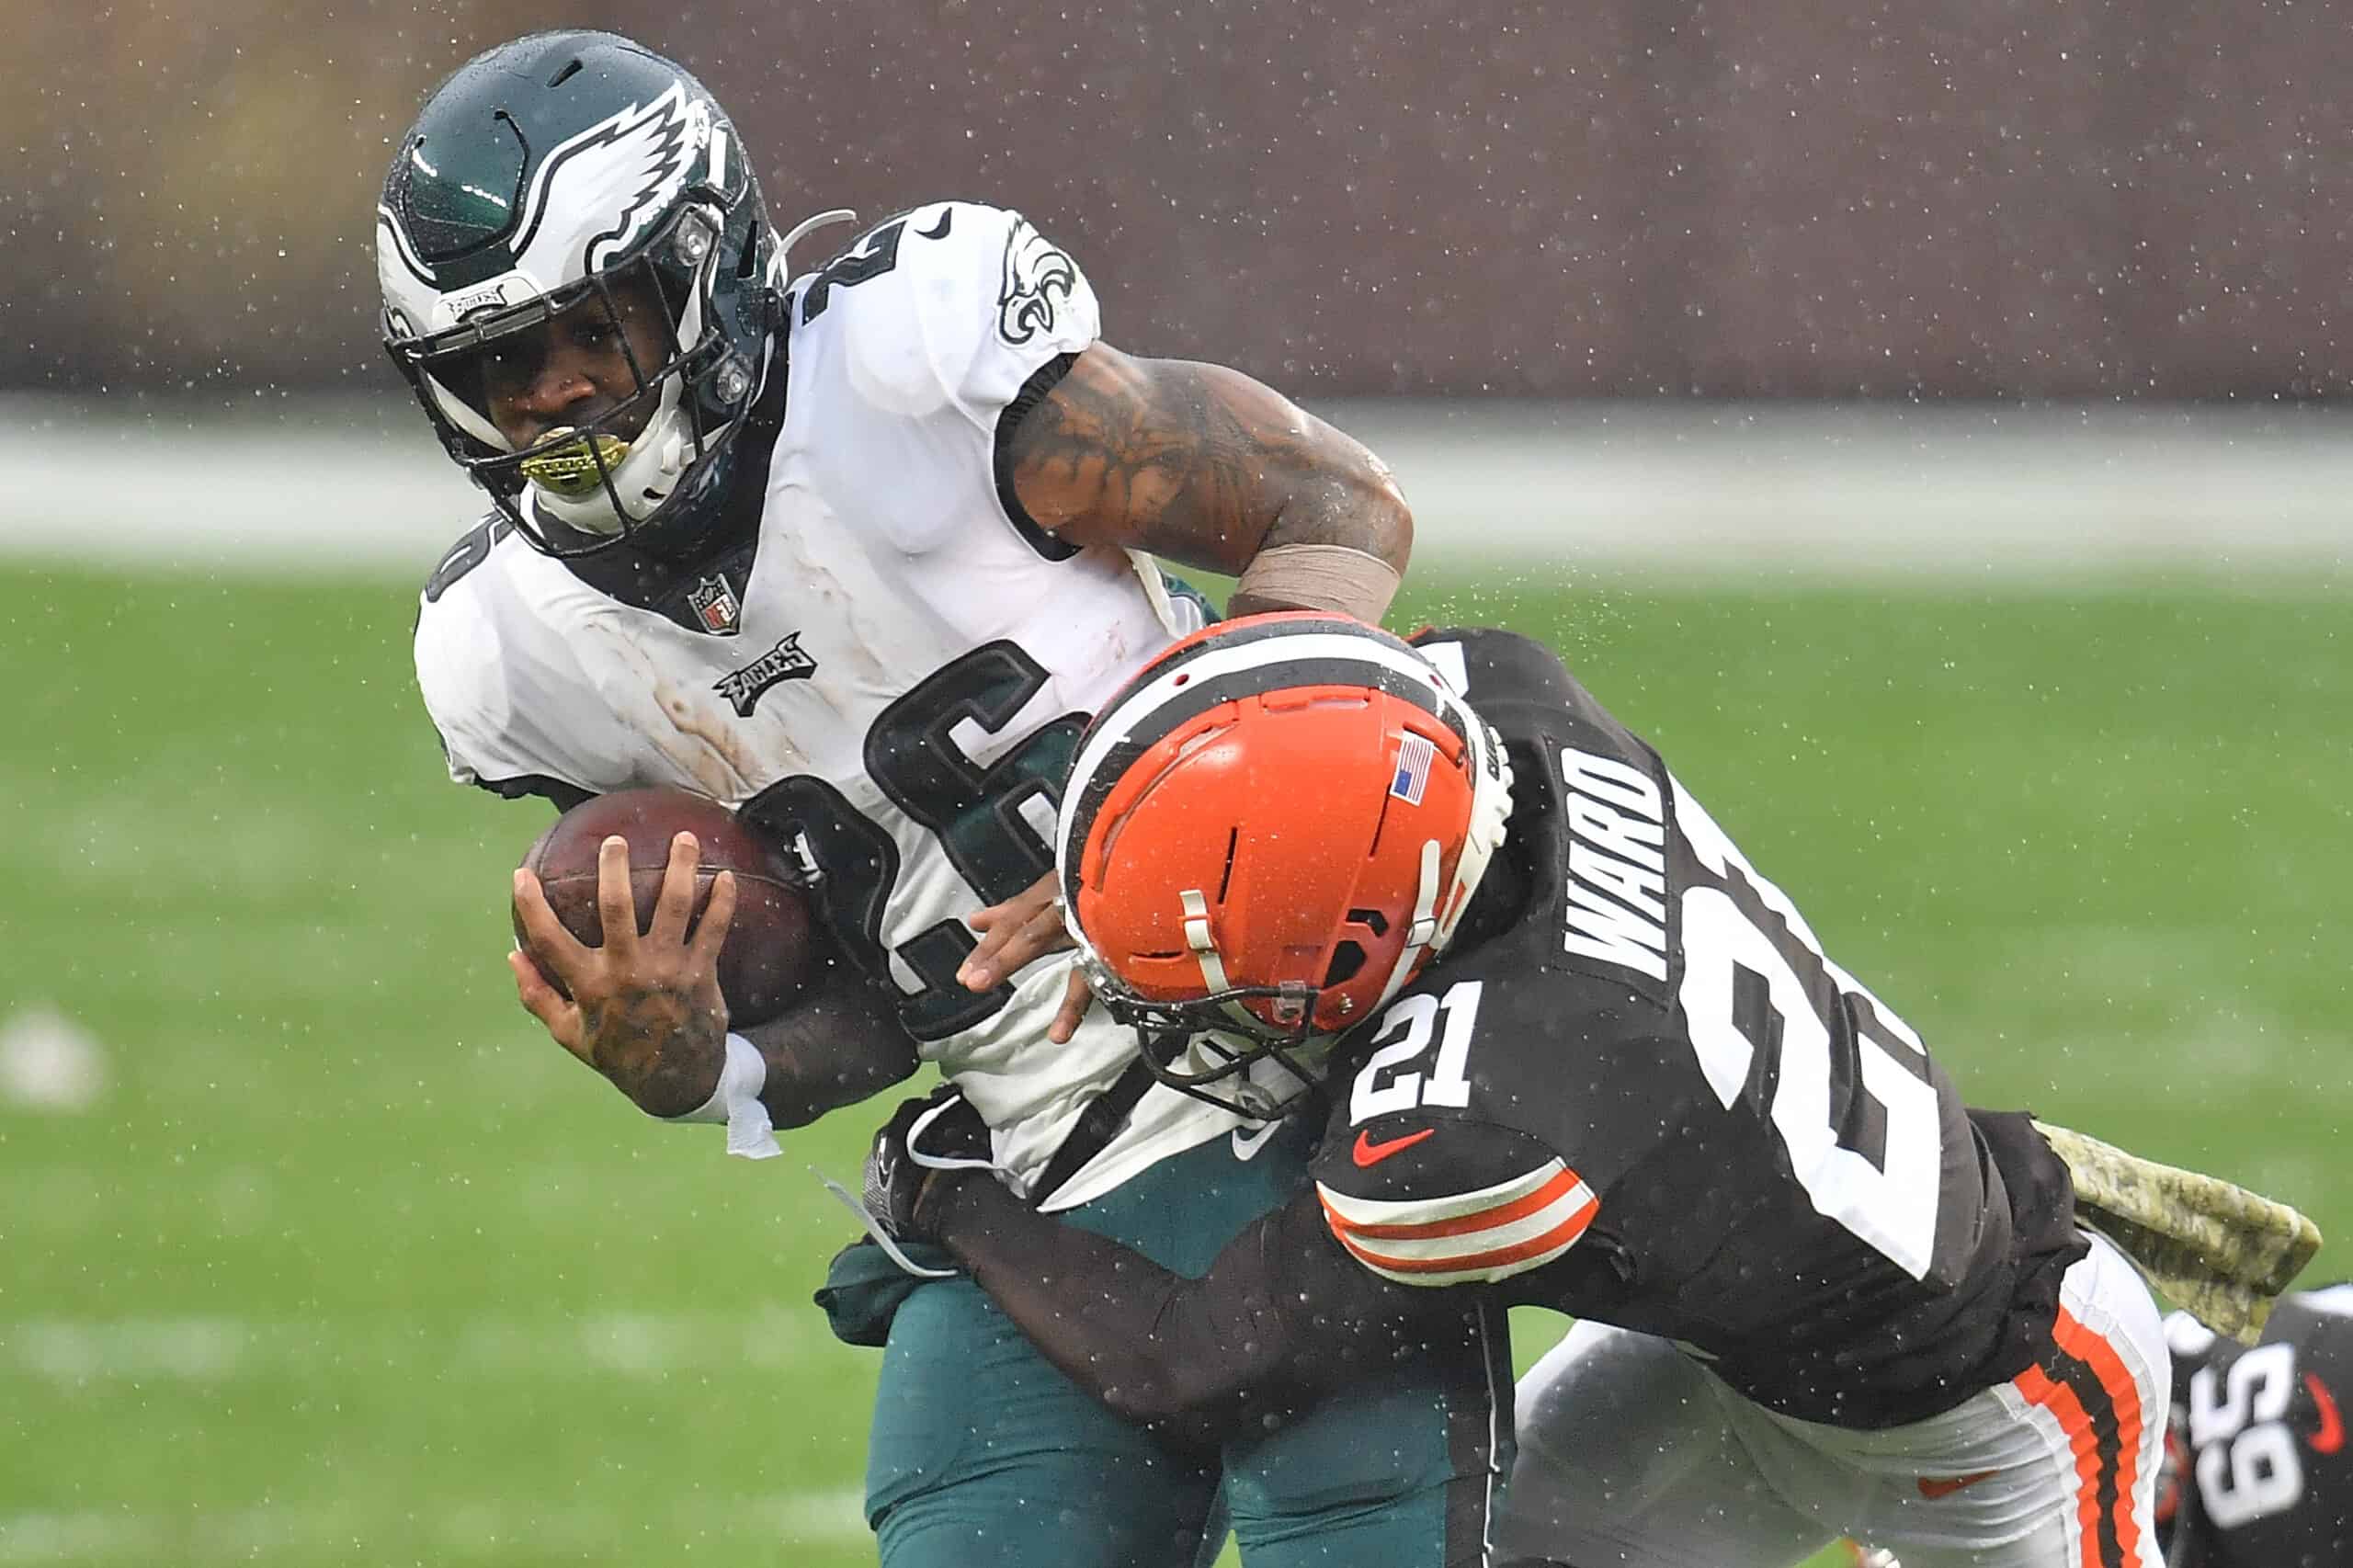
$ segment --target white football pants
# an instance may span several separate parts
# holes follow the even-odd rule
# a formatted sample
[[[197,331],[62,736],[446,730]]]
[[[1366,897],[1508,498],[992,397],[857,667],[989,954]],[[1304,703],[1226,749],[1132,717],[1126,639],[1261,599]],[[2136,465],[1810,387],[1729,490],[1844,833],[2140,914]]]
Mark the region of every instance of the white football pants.
[[[1905,1568],[2160,1568],[2152,1512],[2169,1399],[2170,1363],[2156,1306],[2134,1269],[2107,1240],[2093,1235],[2090,1254],[2067,1270],[2051,1343],[2034,1368],[1935,1418],[1882,1431],[1854,1431],[1782,1417],[1742,1397],[1668,1341],[1583,1321],[1518,1384],[1518,1453],[1495,1534],[1501,1555],[1596,1568],[1789,1568],[1844,1535],[1893,1550]]]

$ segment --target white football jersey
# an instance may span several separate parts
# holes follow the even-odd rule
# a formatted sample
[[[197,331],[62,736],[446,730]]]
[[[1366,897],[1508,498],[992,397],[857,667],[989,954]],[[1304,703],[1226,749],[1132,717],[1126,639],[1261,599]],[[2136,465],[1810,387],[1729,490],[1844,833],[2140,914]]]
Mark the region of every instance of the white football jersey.
[[[552,778],[592,793],[648,785],[680,786],[734,805],[801,842],[824,876],[827,915],[845,944],[889,971],[925,1055],[958,1082],[995,1131],[997,1160],[1025,1181],[1036,1178],[1080,1112],[1133,1058],[1134,1036],[1097,1012],[1061,1048],[1043,1038],[1064,988],[1069,955],[1035,961],[993,995],[974,996],[952,978],[972,939],[962,917],[1026,886],[1051,868],[1053,805],[1085,719],[1148,657],[1202,621],[1197,605],[1170,596],[1149,557],[1062,544],[1001,499],[995,462],[998,418],[1033,374],[1097,339],[1097,301],[1075,264],[1017,214],[971,203],[922,206],[872,229],[825,267],[791,284],[783,423],[773,450],[756,551],[741,584],[715,579],[702,631],[607,596],[498,526],[478,530],[437,571],[416,629],[418,681],[460,783]],[[1097,1197],[1155,1159],[1222,1134],[1236,1119],[1189,1097],[1155,1086],[1119,1138],[1053,1197],[1056,1209]]]

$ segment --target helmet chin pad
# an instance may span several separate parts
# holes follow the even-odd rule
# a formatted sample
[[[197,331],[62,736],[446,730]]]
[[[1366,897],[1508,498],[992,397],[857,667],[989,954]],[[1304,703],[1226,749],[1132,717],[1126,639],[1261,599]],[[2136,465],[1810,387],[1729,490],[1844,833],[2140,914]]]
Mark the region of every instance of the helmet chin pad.
[[[533,507],[550,520],[576,534],[598,540],[615,540],[644,523],[677,493],[688,468],[723,437],[722,429],[697,430],[687,399],[685,369],[675,361],[662,377],[658,391],[642,391],[631,402],[578,429],[566,426],[551,430],[513,465],[513,472],[528,487]],[[620,434],[633,423],[624,417],[631,405],[642,407],[650,396],[655,405],[633,437]]]
[[[701,450],[677,407],[681,378],[674,373],[664,382],[659,408],[633,440],[601,432],[580,436],[517,466],[529,484],[534,505],[552,520],[575,532],[600,538],[614,538],[651,517],[675,492],[687,463]],[[533,472],[533,463],[550,460],[565,465],[560,475],[570,483],[561,487]]]

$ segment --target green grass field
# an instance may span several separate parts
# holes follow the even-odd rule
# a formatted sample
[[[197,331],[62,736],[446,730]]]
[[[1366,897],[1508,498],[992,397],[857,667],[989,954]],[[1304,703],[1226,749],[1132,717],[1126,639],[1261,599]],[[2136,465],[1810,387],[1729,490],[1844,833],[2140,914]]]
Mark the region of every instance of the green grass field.
[[[847,1226],[805,1167],[851,1173],[874,1114],[844,1112],[760,1166],[722,1159],[715,1131],[650,1125],[540,1035],[510,1000],[504,879],[545,812],[449,786],[407,673],[410,585],[68,574],[0,568],[0,1021],[53,1007],[104,1045],[107,1090],[81,1114],[0,1107],[0,1563],[621,1564],[751,1561],[828,1567],[872,1562],[856,1502],[873,1355],[832,1343],[807,1298]],[[2017,1104],[2294,1199],[2330,1227],[2353,1226],[2353,1030],[2347,1026],[2350,608],[2342,598],[2164,582],[2038,597],[1787,588],[1696,596],[1604,585],[1487,588],[1425,584],[1397,617],[1495,620],[1551,638],[1617,711],[1655,740],[1762,869],[1795,895],[1834,953],[1918,1026],[1980,1103]]]

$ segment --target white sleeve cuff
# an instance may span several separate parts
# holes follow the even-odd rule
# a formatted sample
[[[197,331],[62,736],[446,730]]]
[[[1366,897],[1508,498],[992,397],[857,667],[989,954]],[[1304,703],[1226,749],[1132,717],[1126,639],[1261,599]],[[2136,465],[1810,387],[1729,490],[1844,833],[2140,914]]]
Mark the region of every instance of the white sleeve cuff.
[[[757,1048],[743,1035],[732,1033],[726,1037],[726,1052],[719,1081],[710,1099],[693,1111],[663,1119],[680,1123],[703,1122],[726,1124],[728,1154],[752,1159],[767,1159],[781,1153],[767,1109],[759,1098],[767,1075],[765,1061]]]

